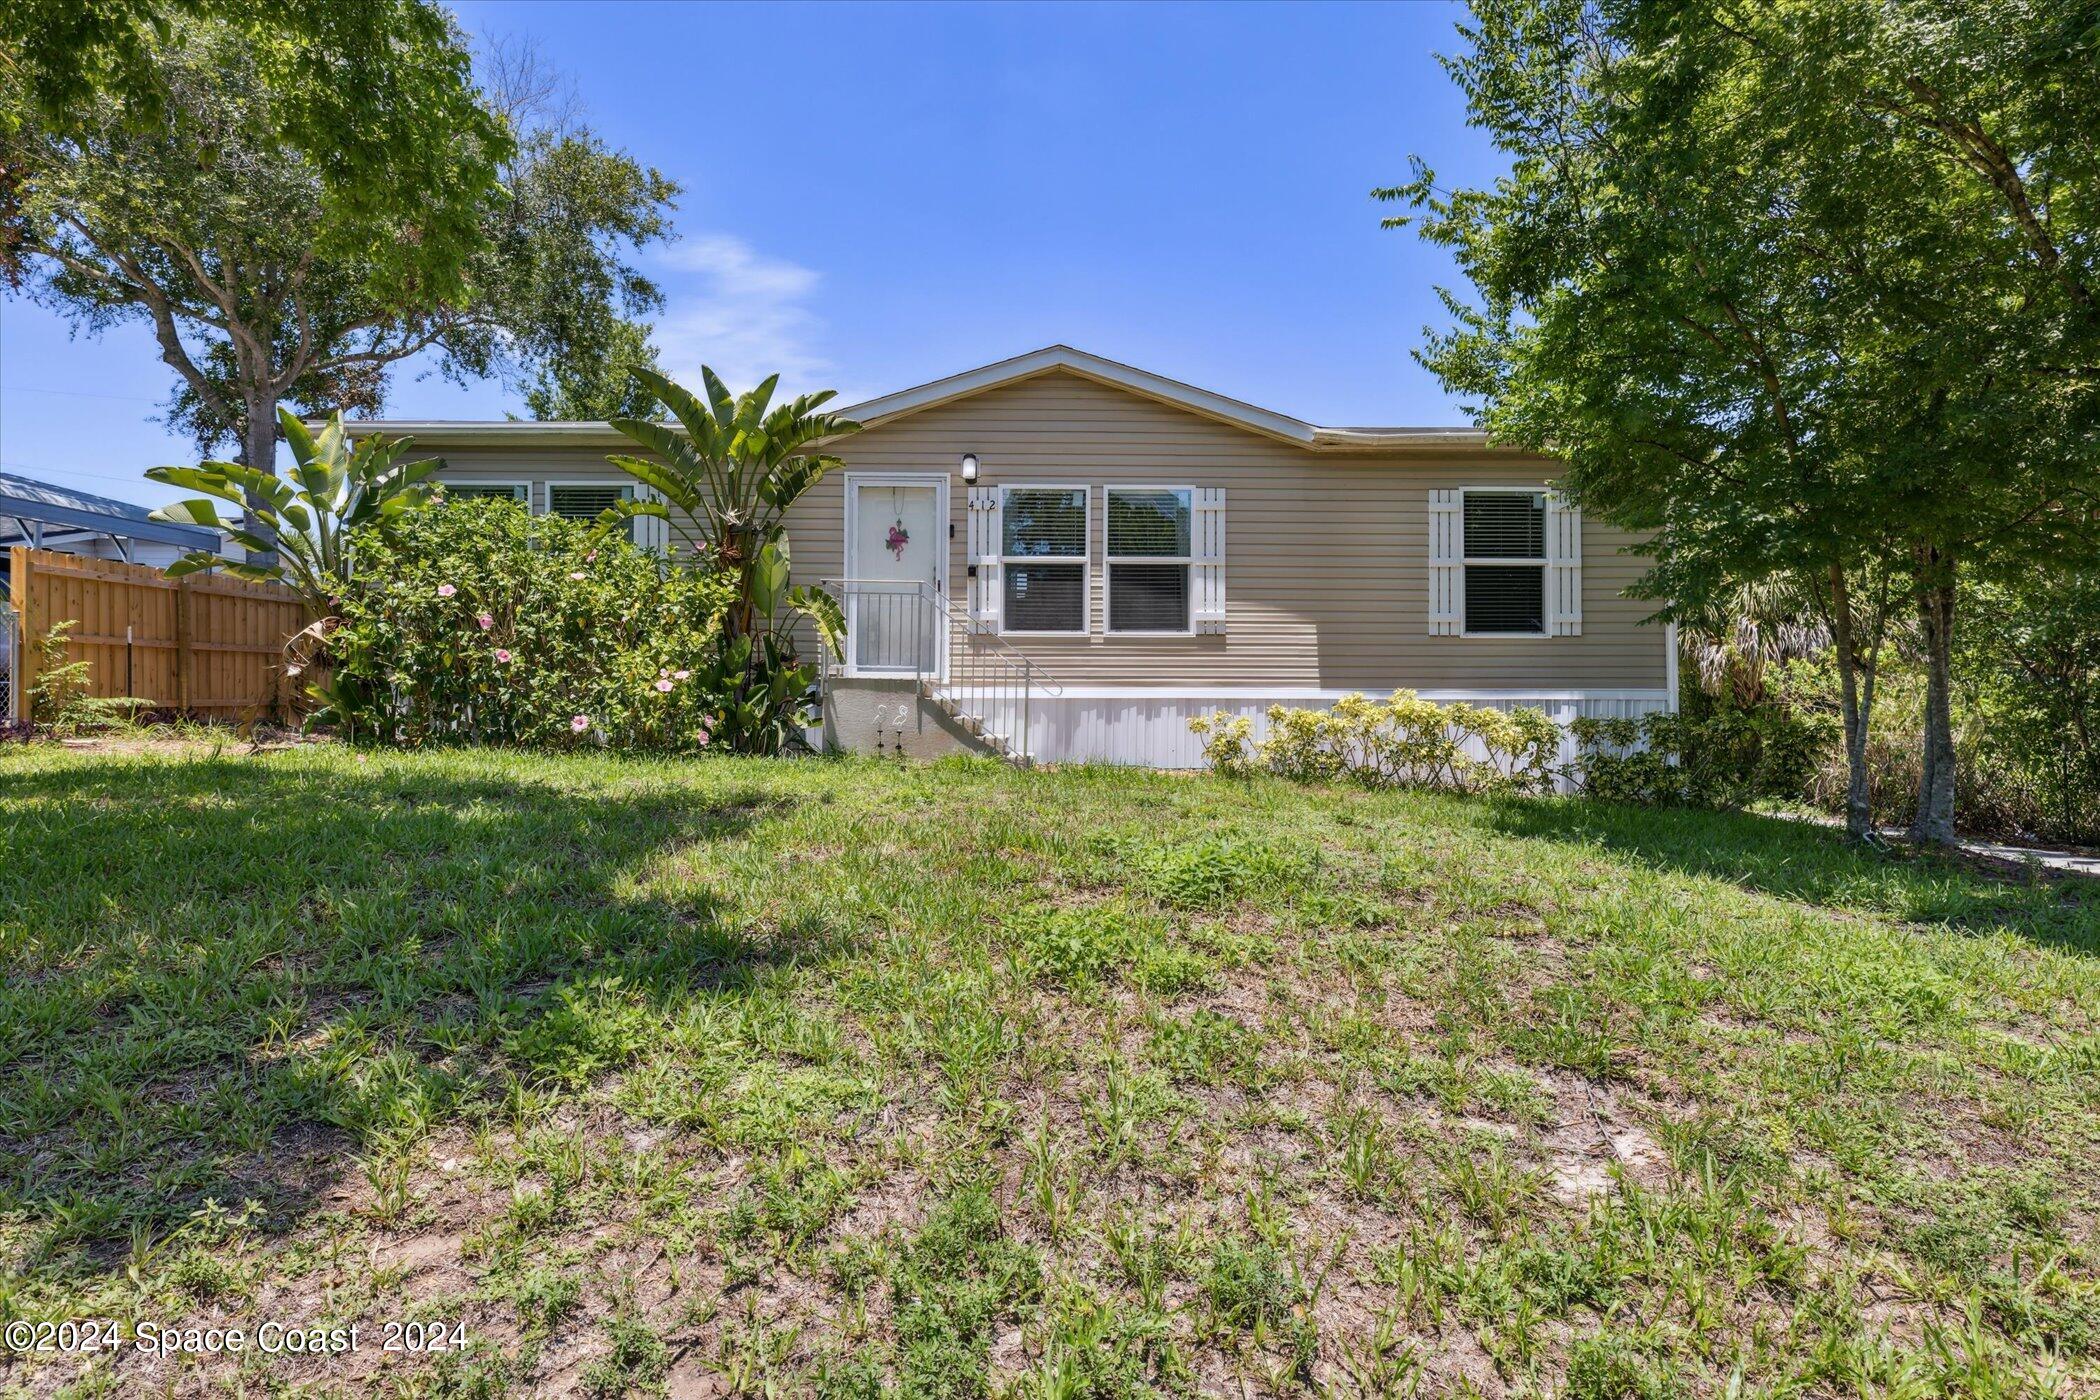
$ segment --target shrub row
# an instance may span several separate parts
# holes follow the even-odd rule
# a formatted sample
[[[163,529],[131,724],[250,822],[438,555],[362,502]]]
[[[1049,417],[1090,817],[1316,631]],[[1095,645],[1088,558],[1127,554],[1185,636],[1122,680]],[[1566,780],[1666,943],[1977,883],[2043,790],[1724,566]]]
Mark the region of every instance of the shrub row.
[[[1561,737],[1560,727],[1539,709],[1525,707],[1506,711],[1460,703],[1441,706],[1405,689],[1379,701],[1352,692],[1329,709],[1268,708],[1268,736],[1255,743],[1250,718],[1220,712],[1190,720],[1191,731],[1205,738],[1204,753],[1214,771],[1230,777],[1265,772],[1300,781],[1343,779],[1378,787],[1425,787],[1467,792],[1490,791],[1541,792],[1553,785]],[[1476,740],[1487,756],[1477,759],[1466,750]]]
[[[1402,689],[1383,701],[1347,694],[1330,709],[1268,708],[1268,734],[1257,743],[1250,718],[1219,712],[1191,720],[1213,771],[1235,777],[1261,772],[1299,781],[1343,780],[1375,787],[1411,787],[1462,792],[1541,793],[1562,776],[1594,796],[1617,801],[1733,807],[1761,797],[1799,797],[1828,738],[1824,724],[1775,712],[1721,712],[1700,717],[1660,712],[1639,719],[1581,718],[1569,726],[1578,752],[1574,763],[1560,763],[1563,735],[1558,722],[1534,706],[1500,710],[1465,703],[1439,704]]]

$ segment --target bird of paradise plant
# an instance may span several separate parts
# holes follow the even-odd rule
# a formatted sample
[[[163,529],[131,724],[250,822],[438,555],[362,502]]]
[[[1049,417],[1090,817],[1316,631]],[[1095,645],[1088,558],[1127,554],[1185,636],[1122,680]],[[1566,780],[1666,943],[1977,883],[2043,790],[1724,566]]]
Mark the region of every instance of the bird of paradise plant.
[[[283,582],[299,593],[318,618],[328,618],[352,572],[350,536],[361,525],[390,520],[429,503],[438,488],[428,479],[444,465],[440,458],[397,465],[413,440],[370,437],[353,445],[338,413],[315,435],[289,408],[278,414],[295,461],[288,479],[249,465],[209,460],[195,467],[163,466],[146,470],[147,479],[198,492],[241,509],[243,518],[223,519],[212,499],[190,498],[152,511],[153,519],[214,529],[251,553],[250,562],[231,560],[205,550],[193,551],[167,567],[171,577],[217,569],[250,580]]]
[[[677,546],[735,579],[737,596],[725,621],[724,640],[770,631],[780,609],[811,616],[833,646],[840,630],[835,603],[817,590],[785,587],[788,555],[783,522],[788,509],[842,460],[819,449],[859,430],[860,424],[821,410],[836,394],[828,389],[775,404],[776,374],[742,395],[733,395],[711,368],[702,367],[706,401],[654,370],[636,370],[636,379],[670,411],[677,425],[634,418],[613,419],[611,426],[654,455],[613,454],[607,459],[661,498],[626,502],[616,509],[623,516],[646,515],[666,519]]]
[[[816,670],[797,660],[788,624],[806,617],[835,656],[843,647],[844,618],[838,601],[818,588],[791,585],[785,514],[842,459],[820,449],[860,429],[860,424],[822,409],[836,394],[828,389],[775,405],[776,374],[743,395],[733,395],[711,368],[702,367],[706,401],[653,370],[636,370],[636,379],[670,411],[676,425],[634,418],[614,419],[611,425],[654,456],[615,453],[607,459],[654,493],[656,498],[622,502],[607,517],[650,516],[667,520],[675,548],[733,580],[733,600],[723,620],[716,661],[729,697],[723,716],[723,739],[739,751],[772,752],[797,744]]]

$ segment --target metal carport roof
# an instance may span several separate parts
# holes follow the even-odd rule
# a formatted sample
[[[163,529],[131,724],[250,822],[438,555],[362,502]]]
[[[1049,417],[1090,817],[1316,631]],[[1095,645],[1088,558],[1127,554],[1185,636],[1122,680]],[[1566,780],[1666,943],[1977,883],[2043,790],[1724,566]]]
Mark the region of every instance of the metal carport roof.
[[[217,552],[221,538],[211,529],[151,520],[149,508],[0,472],[0,548],[25,544],[35,547],[63,549],[68,543],[100,536],[113,540],[121,556],[129,561],[134,540]]]

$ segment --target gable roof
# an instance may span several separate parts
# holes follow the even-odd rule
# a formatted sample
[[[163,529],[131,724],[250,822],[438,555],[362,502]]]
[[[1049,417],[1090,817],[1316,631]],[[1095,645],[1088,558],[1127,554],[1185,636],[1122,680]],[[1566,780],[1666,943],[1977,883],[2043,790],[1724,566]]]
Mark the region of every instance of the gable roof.
[[[947,403],[1050,373],[1069,373],[1273,439],[1316,451],[1388,451],[1427,448],[1479,450],[1489,447],[1485,432],[1470,427],[1331,427],[1318,425],[1061,344],[1050,346],[835,410],[866,427],[875,427]],[[517,442],[595,444],[627,441],[606,423],[577,421],[368,421],[345,424],[352,434],[410,435],[452,442]]]

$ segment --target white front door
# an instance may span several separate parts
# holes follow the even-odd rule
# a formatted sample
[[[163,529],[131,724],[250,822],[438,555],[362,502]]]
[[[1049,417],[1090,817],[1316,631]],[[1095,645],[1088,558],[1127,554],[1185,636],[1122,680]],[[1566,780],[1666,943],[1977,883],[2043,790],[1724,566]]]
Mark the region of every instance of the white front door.
[[[939,673],[946,614],[936,596],[945,592],[947,549],[945,477],[867,476],[856,474],[847,478],[846,529],[848,652],[853,672],[868,674]]]

